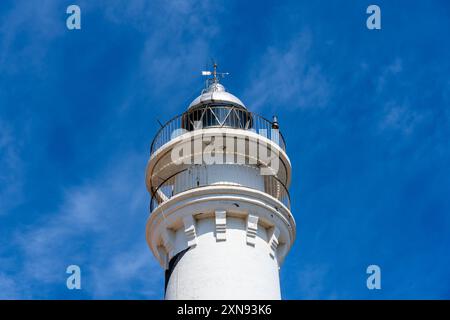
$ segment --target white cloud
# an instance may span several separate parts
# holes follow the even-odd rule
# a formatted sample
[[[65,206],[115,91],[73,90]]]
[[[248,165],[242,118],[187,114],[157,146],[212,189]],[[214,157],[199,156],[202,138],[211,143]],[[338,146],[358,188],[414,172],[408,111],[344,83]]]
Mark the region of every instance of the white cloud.
[[[412,134],[417,127],[426,119],[427,115],[425,111],[420,112],[413,109],[409,103],[403,103],[399,104],[393,101],[389,101],[391,102],[386,103],[379,126],[380,133],[387,130],[393,130],[397,131],[406,136]]]
[[[381,104],[381,117],[378,123],[378,132],[396,131],[400,133],[404,136],[409,136],[422,124],[429,119],[430,113],[428,109],[421,109],[414,106],[413,101],[417,98],[413,95],[409,96],[402,96],[396,97],[392,95],[392,85],[396,85],[410,86],[413,79],[403,80],[407,82],[399,83],[397,75],[404,71],[403,60],[397,57],[390,63],[381,68],[376,80],[376,98],[386,93],[391,98]]]
[[[384,88],[385,90],[386,85],[390,79],[398,74],[403,71],[403,63],[401,59],[400,58],[396,58],[392,63],[388,65],[383,68],[376,82],[376,88],[377,92],[381,92]]]
[[[43,289],[60,284],[64,287],[66,278],[65,269],[69,264],[78,264],[82,271],[82,286],[85,294],[95,298],[105,298],[122,296],[158,298],[162,289],[158,284],[162,279],[162,271],[147,247],[145,240],[145,225],[148,214],[148,197],[143,180],[145,161],[133,154],[129,154],[109,167],[92,182],[88,182],[80,186],[66,190],[64,199],[57,212],[44,215],[41,224],[31,226],[26,230],[21,230],[17,232],[14,244],[23,252],[23,264],[14,276],[28,283],[38,284]]]
[[[310,55],[312,41],[312,37],[310,33],[305,31],[291,41],[286,49],[269,47],[257,63],[258,67],[253,78],[253,84],[245,94],[245,100],[252,101],[252,108],[259,108],[266,104],[276,105],[282,108],[307,108],[324,107],[328,102],[331,92],[330,83],[324,74],[320,65],[311,62]]]
[[[194,99],[196,94],[200,94],[203,81],[200,75],[201,68],[211,63],[211,54],[214,50],[216,39],[220,37],[221,30],[216,20],[218,15],[222,14],[225,10],[219,2],[203,1],[143,1],[130,1],[120,0],[112,2],[104,1],[96,4],[95,9],[103,12],[106,22],[112,23],[121,28],[125,27],[130,30],[134,30],[136,35],[142,42],[142,47],[137,55],[136,70],[132,80],[139,84],[123,106],[123,111],[135,104],[134,99],[140,98],[139,105],[163,105],[168,113],[179,112],[182,103],[189,104],[189,99]],[[198,88],[198,92],[192,92],[193,87]],[[171,94],[167,95],[169,89]]]

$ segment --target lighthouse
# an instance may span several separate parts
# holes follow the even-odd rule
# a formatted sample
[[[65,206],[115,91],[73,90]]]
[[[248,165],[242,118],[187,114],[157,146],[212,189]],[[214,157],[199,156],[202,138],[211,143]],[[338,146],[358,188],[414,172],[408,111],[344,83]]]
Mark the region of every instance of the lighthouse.
[[[286,144],[276,117],[269,120],[253,112],[239,98],[228,92],[220,82],[225,73],[219,73],[214,63],[213,70],[201,72],[207,77],[205,87],[198,97],[192,101],[184,113],[173,118],[162,126],[151,143],[149,160],[146,169],[146,186],[150,196],[150,214],[146,227],[146,240],[153,254],[165,271],[165,299],[221,299],[281,299],[279,270],[295,239],[296,233],[295,221],[291,213],[288,188],[291,181],[291,164],[286,152]]]

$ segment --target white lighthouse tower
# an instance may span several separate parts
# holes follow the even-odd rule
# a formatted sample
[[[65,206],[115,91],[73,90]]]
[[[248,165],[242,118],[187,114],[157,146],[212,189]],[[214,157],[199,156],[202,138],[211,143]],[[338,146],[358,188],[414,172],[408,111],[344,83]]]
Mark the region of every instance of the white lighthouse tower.
[[[276,118],[270,121],[249,111],[239,99],[226,91],[219,81],[221,74],[217,73],[217,64],[213,70],[202,73],[209,76],[206,88],[189,106],[186,112],[167,122],[158,132],[151,145],[151,154],[146,170],[146,185],[151,197],[151,214],[147,222],[146,237],[149,247],[165,271],[165,299],[281,299],[279,273],[279,268],[294,242],[296,229],[294,219],[291,213],[288,189],[291,177],[291,165],[285,150],[285,142],[279,130]]]

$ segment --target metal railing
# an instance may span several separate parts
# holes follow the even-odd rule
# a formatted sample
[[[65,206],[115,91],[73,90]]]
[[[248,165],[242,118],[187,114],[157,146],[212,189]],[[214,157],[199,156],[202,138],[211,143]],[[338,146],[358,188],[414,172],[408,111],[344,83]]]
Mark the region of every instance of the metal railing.
[[[236,186],[245,187],[257,190],[255,187],[243,185],[239,183],[229,182],[209,183],[207,177],[199,177],[198,175],[190,174],[189,169],[185,169],[176,173],[169,177],[152,190],[150,209],[151,212],[157,208],[161,204],[176,195],[182,192],[196,188],[208,186]],[[288,191],[284,184],[275,176],[271,175],[264,176],[264,192],[268,194],[281,202],[290,210],[290,196]]]
[[[225,104],[210,104],[186,112],[173,118],[160,128],[152,142],[150,149],[151,155],[162,146],[179,135],[187,131],[191,131],[199,129],[223,127],[247,130],[253,130],[257,133],[271,140],[276,141],[282,150],[286,151],[285,141],[280,131],[276,130],[276,138],[273,129],[278,128],[276,124],[257,114],[250,112],[243,108]]]

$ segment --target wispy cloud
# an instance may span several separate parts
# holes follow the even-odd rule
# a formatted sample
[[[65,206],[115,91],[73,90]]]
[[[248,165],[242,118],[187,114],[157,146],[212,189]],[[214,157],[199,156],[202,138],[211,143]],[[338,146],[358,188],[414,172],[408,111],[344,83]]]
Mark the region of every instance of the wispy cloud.
[[[386,83],[391,79],[400,73],[403,69],[403,63],[401,59],[397,57],[392,63],[384,67],[379,75],[376,84],[377,89],[376,87],[378,93],[385,89]]]
[[[252,107],[259,108],[265,104],[280,105],[289,109],[304,108],[311,108],[324,107],[327,103],[331,94],[331,86],[329,81],[323,71],[321,65],[311,62],[311,49],[313,40],[312,35],[309,31],[304,31],[292,39],[286,48],[274,47],[269,47],[257,62],[258,70],[255,74],[254,80],[252,85],[245,94],[245,99],[252,102]]]
[[[21,230],[16,233],[14,244],[23,255],[23,261],[16,271],[11,271],[10,278],[3,275],[4,296],[24,295],[28,292],[20,292],[13,279],[21,278],[21,282],[40,286],[45,293],[45,288],[59,283],[64,289],[66,279],[65,268],[71,264],[78,264],[82,270],[82,284],[85,295],[96,298],[106,298],[114,296],[151,298],[159,298],[161,287],[156,285],[162,278],[160,267],[153,258],[146,244],[144,233],[146,220],[148,213],[146,205],[148,201],[142,177],[144,164],[139,157],[131,153],[109,167],[92,182],[87,182],[79,186],[68,189],[58,211],[44,215],[40,224],[30,226],[25,230]],[[58,298],[51,294],[45,298]],[[35,297],[41,297],[38,293]]]
[[[415,110],[407,103],[403,104],[397,104],[392,101],[385,105],[383,117],[379,125],[380,131],[393,130],[397,131],[406,136],[412,134],[417,126],[418,126],[423,122],[426,117],[426,113]]]
[[[215,44],[221,33],[220,24],[216,23],[217,15],[225,11],[223,5],[217,2],[193,1],[133,1],[116,1],[112,6],[109,1],[103,2],[106,20],[118,25],[124,24],[128,27],[132,26],[136,30],[136,34],[142,37],[142,49],[139,54],[138,78],[142,87],[152,94],[152,99],[151,103],[155,103],[155,97],[160,97],[168,90],[173,91],[169,96],[165,95],[164,102],[167,108],[179,108],[179,101],[188,99],[193,95],[192,88],[201,85],[200,78],[200,69],[206,64],[212,62],[210,54],[214,49]],[[200,90],[194,94],[200,94]],[[194,75],[198,75],[197,79]]]
[[[431,120],[430,108],[421,108],[416,104],[421,99],[414,93],[400,91],[398,88],[403,86],[407,88],[420,86],[419,80],[414,77],[409,78],[401,77],[403,72],[408,72],[401,58],[397,57],[390,63],[385,65],[376,73],[375,90],[374,99],[376,99],[380,109],[380,119],[378,125],[378,131],[381,133],[389,133],[396,132],[406,137],[411,135],[423,124]]]

